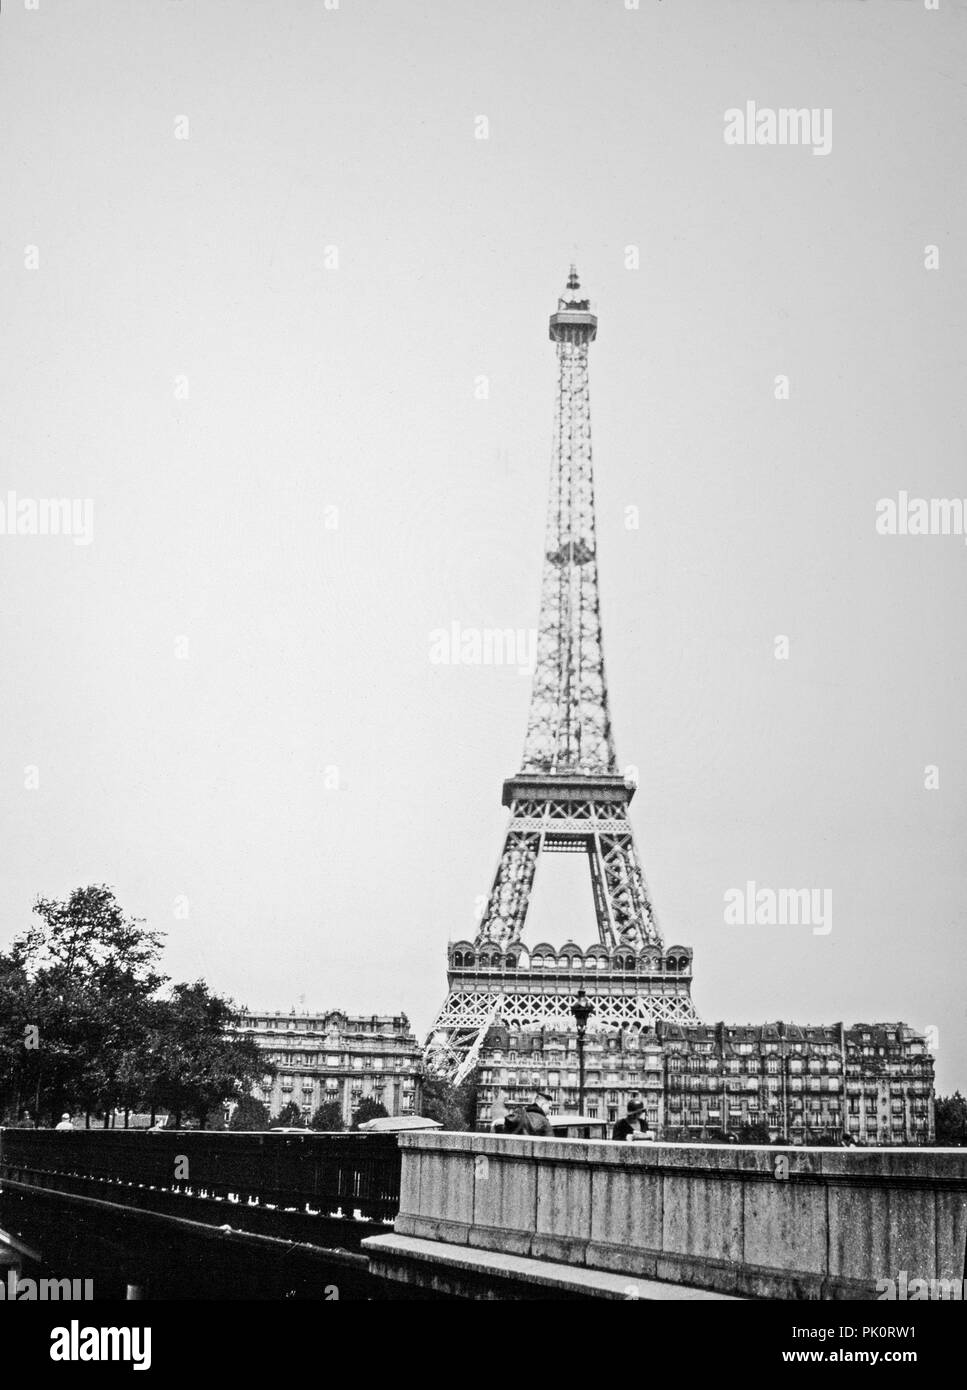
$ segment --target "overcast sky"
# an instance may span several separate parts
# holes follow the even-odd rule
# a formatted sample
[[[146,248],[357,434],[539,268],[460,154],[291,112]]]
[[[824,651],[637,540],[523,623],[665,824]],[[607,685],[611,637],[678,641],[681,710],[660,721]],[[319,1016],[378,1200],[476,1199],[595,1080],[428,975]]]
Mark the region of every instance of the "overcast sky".
[[[604,634],[619,763],[639,769],[633,824],[665,939],[695,948],[695,1002],[705,1020],[902,1020],[939,1030],[939,1088],[966,1087],[964,650],[966,549],[963,536],[879,536],[874,525],[879,498],[966,496],[964,147],[967,29],[965,4],[640,0],[338,0],[42,1],[37,11],[10,0],[0,16],[1,359],[0,498],[89,500],[92,543],[61,535],[0,534],[0,947],[28,923],[34,898],[106,881],[129,912],[168,932],[166,967],[252,1005],[408,1013],[421,1036],[444,998],[446,941],[474,934],[476,898],[488,891],[506,827],[500,783],[520,766],[530,682],[516,667],[431,662],[434,629],[533,629],[537,620],[555,363],[546,324],[573,258],[601,319],[590,360]],[[595,937],[591,892],[582,862],[559,854],[542,865],[529,940]],[[832,892],[832,928],[725,925],[724,894],[749,882]],[[830,150],[726,144],[725,111],[747,104],[832,112]]]

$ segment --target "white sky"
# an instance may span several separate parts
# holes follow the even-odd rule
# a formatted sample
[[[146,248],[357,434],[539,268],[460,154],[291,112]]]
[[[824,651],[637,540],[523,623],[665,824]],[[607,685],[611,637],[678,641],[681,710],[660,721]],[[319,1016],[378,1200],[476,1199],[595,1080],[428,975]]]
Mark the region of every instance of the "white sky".
[[[763,2],[563,0],[285,0],[42,1],[36,12],[9,1],[0,17],[0,304],[0,496],[92,498],[95,540],[0,535],[0,945],[27,923],[34,898],[105,880],[127,910],[168,932],[167,968],[254,1005],[407,1012],[421,1034],[444,998],[446,940],[474,933],[475,898],[489,889],[506,822],[499,787],[520,763],[529,684],[514,668],[432,666],[429,633],[442,626],[532,628],[536,623],[555,364],[545,325],[573,258],[601,317],[591,376],[605,641],[619,760],[640,770],[632,817],[665,939],[695,947],[695,1002],[707,1020],[902,1020],[939,1029],[939,1088],[966,1085],[965,948],[964,542],[960,537],[877,537],[873,509],[884,495],[965,496],[965,4]],[[746,103],[832,109],[833,151],[725,146],[724,111]],[[724,926],[723,894],[746,883],[832,889],[834,929]],[[593,938],[590,888],[556,855],[540,885],[539,934]],[[940,270],[924,270],[924,245],[940,245]],[[790,660],[773,659],[775,635],[790,635]],[[940,766],[940,790],[924,790],[924,765]],[[773,399],[778,373],[790,375],[790,401]],[[640,269],[625,269],[626,246],[640,246]]]

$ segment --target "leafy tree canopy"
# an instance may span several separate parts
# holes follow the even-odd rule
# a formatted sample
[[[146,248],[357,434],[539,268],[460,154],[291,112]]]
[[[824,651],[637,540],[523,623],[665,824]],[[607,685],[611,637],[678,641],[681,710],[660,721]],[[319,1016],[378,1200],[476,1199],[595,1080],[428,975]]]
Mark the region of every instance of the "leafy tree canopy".
[[[282,1108],[278,1116],[272,1122],[272,1128],[291,1127],[304,1127],[304,1121],[299,1106],[294,1101],[289,1101]]]
[[[440,1073],[429,1071],[423,1075],[421,1113],[424,1117],[437,1120],[446,1131],[473,1131],[476,1123],[476,1078],[472,1075],[456,1086]]]
[[[334,1100],[322,1103],[316,1110],[312,1117],[310,1124],[313,1130],[322,1131],[341,1131],[345,1129],[345,1123],[343,1117],[341,1104]]]
[[[0,1112],[12,1116],[27,1108],[47,1122],[64,1111],[81,1114],[143,1108],[170,1111],[176,1124],[187,1114],[203,1122],[212,1109],[250,1089],[257,1076],[275,1070],[261,1058],[253,1039],[232,1036],[237,1010],[231,1001],[213,994],[203,981],[172,986],[166,999],[158,997],[167,980],[158,967],[164,937],[123,912],[109,886],[93,885],[75,890],[65,901],[38,898],[34,921],[0,957]]]
[[[358,1130],[360,1125],[371,1119],[386,1117],[388,1113],[384,1105],[380,1102],[376,1101],[369,1097],[363,1097],[359,1102],[353,1113],[351,1129]]]
[[[235,1131],[263,1131],[270,1128],[270,1119],[268,1107],[254,1096],[248,1095],[241,1095],[232,1114],[228,1129]]]
[[[963,1146],[967,1141],[967,1101],[958,1089],[951,1097],[937,1097],[935,1104],[935,1142],[937,1146],[944,1147]]]

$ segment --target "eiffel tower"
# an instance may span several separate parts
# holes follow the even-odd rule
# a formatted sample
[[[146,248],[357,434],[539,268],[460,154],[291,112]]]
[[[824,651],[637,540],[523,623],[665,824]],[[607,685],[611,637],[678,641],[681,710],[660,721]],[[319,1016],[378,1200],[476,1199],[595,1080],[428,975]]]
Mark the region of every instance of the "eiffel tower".
[[[501,1022],[522,1028],[573,1028],[572,1006],[581,987],[594,1005],[593,1029],[648,1029],[658,1020],[699,1022],[690,997],[692,951],[680,946],[665,948],[638,857],[628,810],[635,788],[618,772],[609,712],[602,641],[596,545],[588,370],[589,349],[598,326],[572,265],[566,289],[548,323],[558,362],[554,439],[535,671],[521,770],[503,784],[503,804],[511,809],[504,847],[475,941],[452,942],[448,954],[448,996],[431,1030],[426,1051],[428,1063],[458,1082],[473,1069],[489,1027]],[[524,946],[523,933],[539,858],[546,852],[584,853],[589,861],[598,940],[590,946]]]

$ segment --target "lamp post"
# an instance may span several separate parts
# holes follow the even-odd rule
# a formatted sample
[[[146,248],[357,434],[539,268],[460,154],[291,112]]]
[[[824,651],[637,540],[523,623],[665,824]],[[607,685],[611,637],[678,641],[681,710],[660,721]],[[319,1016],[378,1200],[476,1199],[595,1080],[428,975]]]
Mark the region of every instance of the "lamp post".
[[[578,1115],[584,1115],[584,1084],[585,1080],[584,1057],[585,1036],[588,1019],[594,1011],[593,1006],[588,1000],[583,987],[578,990],[571,1012],[575,1020],[577,1032],[578,1066],[579,1085],[578,1090]]]

